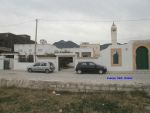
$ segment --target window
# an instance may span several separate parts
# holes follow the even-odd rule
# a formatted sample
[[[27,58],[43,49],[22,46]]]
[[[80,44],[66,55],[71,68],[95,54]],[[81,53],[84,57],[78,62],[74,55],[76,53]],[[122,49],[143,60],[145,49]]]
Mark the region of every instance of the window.
[[[28,55],[27,62],[34,62],[34,60],[33,55]]]
[[[47,66],[47,64],[46,63],[42,63],[41,66]]]
[[[111,66],[122,66],[122,48],[112,48],[111,51]]]
[[[33,55],[27,55],[29,56],[23,55],[19,55],[19,59],[18,57],[19,62],[33,62],[34,60]]]
[[[35,63],[34,66],[40,66],[40,63]]]
[[[82,57],[91,57],[91,52],[82,52]]]
[[[90,66],[94,66],[96,65],[92,62],[90,62],[89,64]]]
[[[113,64],[119,64],[119,55],[117,51],[115,51],[115,53],[113,55]]]
[[[26,62],[26,56],[24,55],[19,55],[19,62]]]
[[[86,66],[88,64],[86,63],[81,63],[82,66]]]

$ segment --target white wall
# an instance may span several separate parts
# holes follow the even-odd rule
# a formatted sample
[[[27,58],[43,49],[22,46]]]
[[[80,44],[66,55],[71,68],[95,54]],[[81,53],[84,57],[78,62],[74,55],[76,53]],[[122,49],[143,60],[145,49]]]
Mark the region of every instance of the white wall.
[[[86,61],[91,61],[97,63],[95,64],[99,64],[107,67],[108,71],[133,71],[133,65],[132,50],[132,43],[128,42],[130,43],[123,45],[118,45],[110,46],[106,49],[102,50],[101,53],[100,57],[98,59],[88,58],[80,58],[76,59],[75,65],[76,64],[79,62]],[[111,66],[111,48],[121,48],[122,50],[122,65],[120,66]]]
[[[121,45],[112,45],[108,47],[108,48],[101,51],[101,54],[99,58],[98,59],[90,58],[80,58],[74,59],[75,61],[75,66],[78,62],[85,61],[92,61],[98,64],[103,65],[107,67],[108,71],[133,71],[133,66],[132,49],[132,42],[127,43],[129,44]],[[111,66],[111,48],[121,48],[122,50],[122,65],[120,66]],[[28,65],[33,64],[31,63],[18,63],[18,59],[16,60],[14,60],[14,69],[21,69],[25,70]],[[47,58],[41,57],[43,58],[38,58],[37,62],[38,61],[48,61],[53,62],[56,68],[56,71],[58,71],[58,57],[54,58]],[[74,52],[88,52],[93,50],[90,48],[67,48],[62,50],[68,50]],[[32,44],[26,44],[23,48],[22,44],[20,45],[19,44],[15,45],[15,47],[16,51],[18,48],[18,51],[21,47],[24,51],[24,52],[29,51],[29,48],[34,48],[34,45]],[[52,51],[58,48],[55,48],[55,46],[47,45],[43,46],[44,45],[39,45],[39,48],[43,48],[46,52],[46,50]],[[42,53],[37,53],[40,54],[44,54]],[[51,48],[53,49],[50,49]]]
[[[33,44],[15,44],[14,47],[14,51],[17,52],[18,52],[23,55],[28,54],[26,55],[33,54],[34,54],[34,49],[35,45]],[[37,54],[38,55],[43,55],[47,53],[53,53],[57,50],[60,50],[58,48],[53,45],[49,44],[37,44],[37,50],[36,48]]]
[[[35,63],[27,63],[23,62],[25,63],[14,62],[14,70],[25,70],[23,71],[27,70],[27,67],[34,64]]]
[[[33,65],[35,63],[22,62],[18,62],[18,55],[15,55],[14,58],[14,70],[25,70],[23,71],[27,70],[27,66]]]
[[[0,70],[3,70],[4,68],[4,56],[0,56]]]
[[[130,43],[123,45],[110,46],[106,49],[102,51],[101,52],[101,56],[99,58],[99,62],[101,62],[101,64],[106,66],[109,72],[110,71],[131,71],[133,70],[133,66],[132,53],[132,44]],[[122,66],[111,66],[111,48],[121,48],[122,50]]]

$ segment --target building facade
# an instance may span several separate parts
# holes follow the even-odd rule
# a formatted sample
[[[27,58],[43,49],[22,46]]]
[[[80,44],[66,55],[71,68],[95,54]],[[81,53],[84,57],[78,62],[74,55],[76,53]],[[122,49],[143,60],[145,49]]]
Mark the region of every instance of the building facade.
[[[133,40],[121,45],[117,43],[117,26],[113,23],[111,27],[111,38],[112,44],[110,45],[106,48],[100,51],[100,44],[81,43],[80,48],[68,48],[60,49],[56,47],[53,45],[45,43],[37,44],[36,53],[37,62],[40,61],[46,61],[53,62],[56,68],[56,72],[66,67],[65,63],[67,62],[69,66],[75,68],[75,67],[78,62],[87,61],[91,61],[101,65],[103,65],[107,67],[108,71],[112,72],[113,71],[127,71],[125,72],[141,70],[140,71],[146,70],[150,71],[150,40]],[[17,53],[6,54],[2,54],[1,52],[0,61],[0,69],[4,69],[5,65],[9,62],[10,65],[11,63],[11,69],[18,70],[26,70],[27,66],[33,64],[34,62],[35,45],[33,44],[15,44],[14,47],[14,51]]]

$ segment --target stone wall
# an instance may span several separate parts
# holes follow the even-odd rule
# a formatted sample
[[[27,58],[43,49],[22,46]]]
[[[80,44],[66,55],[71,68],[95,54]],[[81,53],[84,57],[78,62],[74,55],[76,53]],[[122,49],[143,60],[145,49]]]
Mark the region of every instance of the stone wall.
[[[138,90],[150,92],[150,85],[137,84],[133,85],[127,85],[111,84],[107,85],[101,84],[94,84],[78,83],[74,83],[70,82],[66,83],[60,82],[41,81],[27,80],[18,80],[14,79],[10,80],[6,79],[0,79],[0,87],[12,87],[23,88],[40,89],[45,89],[58,91],[62,91],[77,92],[95,92],[107,90],[109,91],[110,89],[110,91],[114,90],[121,91],[125,91]]]

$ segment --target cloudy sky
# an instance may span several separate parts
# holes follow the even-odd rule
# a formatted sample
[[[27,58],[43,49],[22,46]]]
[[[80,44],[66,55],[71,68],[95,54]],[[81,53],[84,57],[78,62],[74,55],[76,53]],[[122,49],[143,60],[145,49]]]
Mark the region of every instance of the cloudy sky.
[[[145,39],[150,39],[150,0],[0,0],[0,32],[9,32],[17,34],[26,34],[30,35],[33,40],[35,35],[35,19],[37,18],[39,19],[38,28],[38,40],[42,39],[46,39],[49,43],[53,43],[60,40],[70,40],[75,42],[79,44],[86,41],[94,43],[100,43],[102,44],[110,42],[111,39],[110,30],[113,20],[118,28],[118,42],[125,43],[130,40]]]

